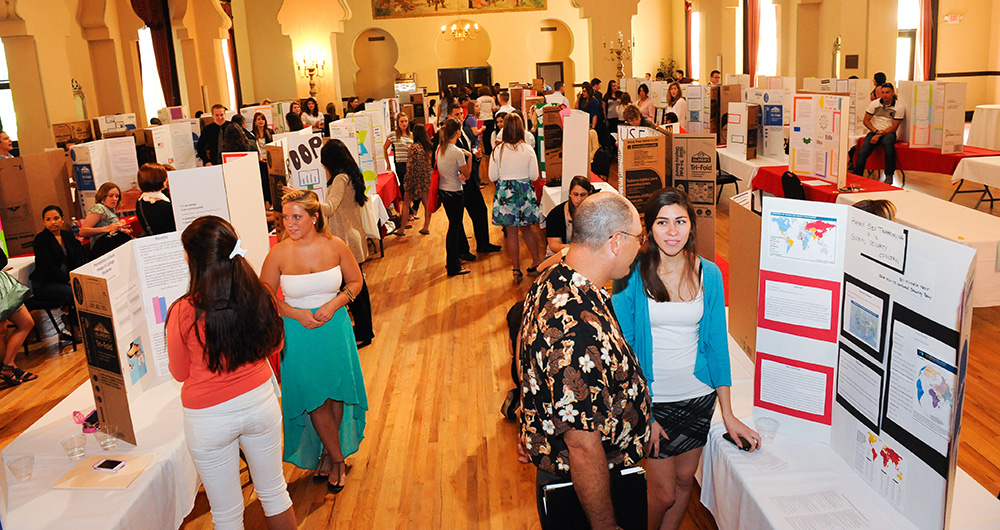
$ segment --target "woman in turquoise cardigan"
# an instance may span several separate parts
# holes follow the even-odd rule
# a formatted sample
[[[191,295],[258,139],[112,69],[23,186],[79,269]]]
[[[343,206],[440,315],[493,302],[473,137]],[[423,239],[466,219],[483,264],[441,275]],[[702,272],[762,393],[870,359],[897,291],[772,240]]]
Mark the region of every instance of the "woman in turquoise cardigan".
[[[644,218],[648,242],[642,249],[629,278],[615,282],[612,303],[625,338],[635,351],[651,391],[653,403],[652,434],[645,464],[648,480],[649,528],[678,529],[689,499],[694,477],[707,437],[717,398],[721,408],[723,421],[731,437],[748,441],[753,451],[760,445],[760,436],[733,415],[730,397],[731,381],[722,276],[718,267],[710,261],[699,258],[695,252],[696,229],[694,211],[684,191],[666,187],[654,194],[646,206]]]

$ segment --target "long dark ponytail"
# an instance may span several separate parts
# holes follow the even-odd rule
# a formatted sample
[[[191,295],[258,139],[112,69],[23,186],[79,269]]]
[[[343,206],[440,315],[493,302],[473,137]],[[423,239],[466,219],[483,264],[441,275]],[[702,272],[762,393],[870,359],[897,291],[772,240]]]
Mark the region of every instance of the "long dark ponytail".
[[[323,146],[321,152],[321,163],[330,174],[327,183],[328,187],[337,175],[342,173],[347,175],[353,188],[355,200],[359,206],[363,206],[367,200],[366,188],[363,176],[359,167],[347,147],[339,139],[332,139]]]
[[[271,294],[259,279],[248,261],[238,254],[230,258],[239,237],[228,222],[218,216],[205,216],[195,220],[182,232],[181,241],[187,254],[190,276],[189,289],[185,296],[195,309],[195,318],[192,330],[205,351],[206,365],[211,372],[220,374],[233,371],[244,365],[263,360],[280,348],[284,339],[283,324]],[[199,321],[204,322],[204,337],[200,330]]]

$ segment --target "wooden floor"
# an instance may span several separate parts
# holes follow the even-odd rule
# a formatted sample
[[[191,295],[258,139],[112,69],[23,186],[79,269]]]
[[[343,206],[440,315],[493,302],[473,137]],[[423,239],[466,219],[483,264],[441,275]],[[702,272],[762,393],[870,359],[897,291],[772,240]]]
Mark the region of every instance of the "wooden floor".
[[[525,293],[528,283],[513,286],[507,254],[485,255],[469,266],[474,273],[454,279],[445,277],[444,256],[445,217],[441,211],[433,219],[429,237],[412,230],[404,237],[388,237],[385,257],[371,259],[364,268],[371,289],[376,337],[372,345],[360,351],[370,406],[365,439],[359,452],[347,461],[353,466],[345,491],[335,496],[310,481],[310,474],[286,464],[285,473],[301,528],[401,528],[426,529],[448,528],[537,529],[532,466],[518,464],[515,453],[516,427],[502,419],[498,409],[511,384],[509,373],[510,354],[504,316],[508,308]],[[975,309],[959,460],[961,466],[993,493],[1000,489],[1000,410],[995,397],[1000,394],[1000,365],[992,357],[1000,352],[1000,308]],[[31,345],[31,356],[17,358],[22,367],[40,373],[38,381],[0,390],[0,448],[8,443],[86,379],[83,349],[73,354],[68,346],[59,351],[52,337]],[[947,199],[952,187],[943,176],[907,174],[907,187]],[[728,187],[720,205],[717,226],[717,252],[724,257],[729,255]],[[265,529],[262,511],[251,486],[246,486],[246,528]],[[211,528],[206,498],[202,492],[183,529]],[[693,501],[684,528],[715,528],[709,513]],[[501,243],[500,229],[493,228],[493,243]],[[973,205],[972,196],[962,196],[958,202]]]

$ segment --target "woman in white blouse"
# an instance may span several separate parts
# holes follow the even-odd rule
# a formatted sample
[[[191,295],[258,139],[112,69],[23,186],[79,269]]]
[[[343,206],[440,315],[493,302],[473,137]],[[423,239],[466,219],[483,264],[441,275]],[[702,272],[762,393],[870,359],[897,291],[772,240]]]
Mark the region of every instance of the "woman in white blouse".
[[[689,118],[688,107],[686,100],[682,94],[680,85],[676,82],[672,82],[668,87],[668,107],[665,113],[674,113],[677,117],[681,128],[687,130]]]
[[[534,151],[524,142],[524,122],[516,112],[506,117],[502,134],[502,141],[493,152],[489,168],[489,179],[497,184],[493,207],[493,224],[506,227],[507,251],[512,261],[514,282],[519,282],[523,277],[520,267],[519,231],[524,234],[525,241],[532,259],[532,265],[526,269],[530,275],[537,275],[537,268],[541,261],[537,236],[532,229],[532,225],[539,223],[541,218],[536,196],[532,181],[536,181],[540,173]]]

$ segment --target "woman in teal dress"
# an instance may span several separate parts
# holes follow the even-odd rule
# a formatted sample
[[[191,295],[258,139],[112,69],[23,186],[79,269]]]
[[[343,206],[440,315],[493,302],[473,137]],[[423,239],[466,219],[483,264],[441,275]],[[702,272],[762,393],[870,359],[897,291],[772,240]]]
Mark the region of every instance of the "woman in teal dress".
[[[304,469],[315,469],[314,482],[327,482],[329,492],[338,493],[343,489],[347,469],[344,458],[356,452],[364,435],[367,398],[352,326],[345,307],[361,289],[363,280],[360,268],[345,242],[329,233],[317,195],[312,191],[295,191],[284,197],[282,217],[287,236],[271,249],[262,267],[261,280],[275,292],[280,287],[285,298],[277,303],[285,325],[285,343],[281,359],[282,405],[284,432],[284,460]]]

